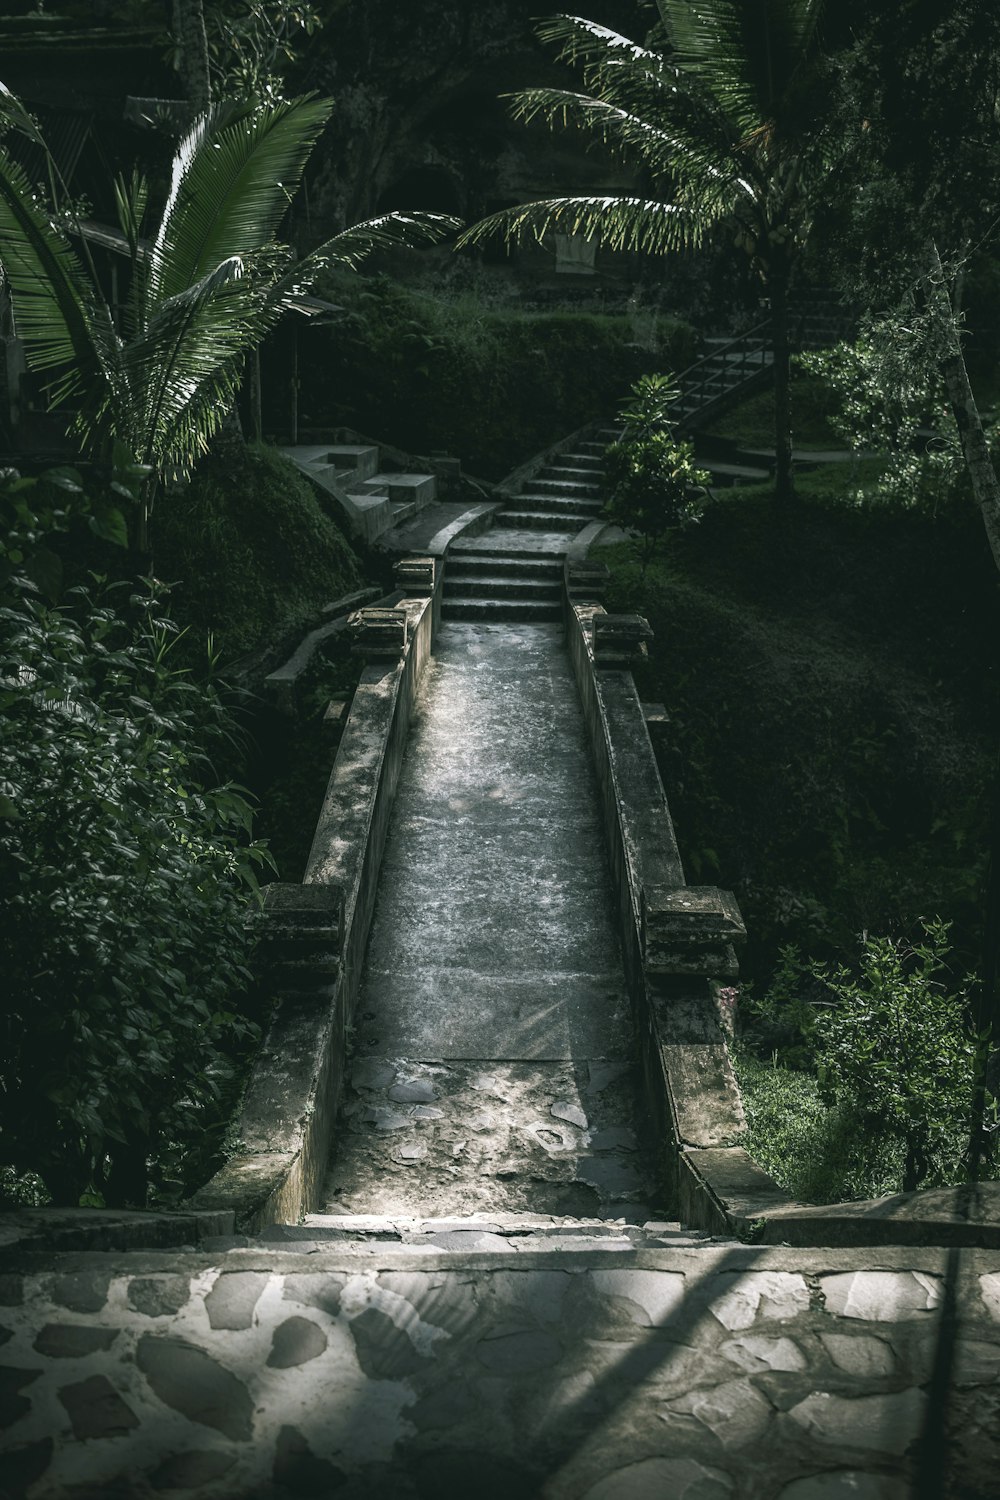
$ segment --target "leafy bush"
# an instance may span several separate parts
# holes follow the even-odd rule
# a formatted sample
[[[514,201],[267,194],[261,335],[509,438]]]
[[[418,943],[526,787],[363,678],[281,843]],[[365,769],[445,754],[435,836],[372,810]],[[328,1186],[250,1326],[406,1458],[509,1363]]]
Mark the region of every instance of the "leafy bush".
[[[250,806],[238,786],[213,786],[209,755],[229,733],[228,717],[214,689],[171,667],[172,625],[161,617],[155,594],[133,598],[128,621],[106,600],[73,589],[62,608],[49,607],[26,585],[22,606],[0,610],[0,703],[5,723],[0,764],[0,885],[7,917],[0,932],[0,965],[7,991],[0,1108],[1,1158],[21,1172],[38,1172],[56,1203],[76,1203],[83,1193],[111,1202],[144,1202],[147,1157],[181,1131],[191,1138],[232,1069],[230,1050],[248,1044],[253,1028],[239,1007],[247,976],[248,938],[244,921],[265,852],[249,841]]]
[[[957,427],[945,395],[940,367],[944,352],[944,334],[935,315],[908,307],[895,313],[865,317],[855,341],[800,356],[802,365],[829,388],[836,403],[828,419],[837,434],[856,454],[868,450],[887,455],[888,460],[875,483],[852,485],[850,495],[858,506],[876,504],[896,510],[922,510],[931,514],[963,492],[965,470]]]
[[[189,487],[164,497],[155,517],[156,569],[159,576],[174,582],[173,608],[178,617],[198,630],[211,630],[220,655],[231,658],[259,646],[271,633],[304,623],[324,604],[361,586],[357,557],[334,521],[326,514],[308,481],[280,452],[263,444],[208,458],[199,467]]]
[[[816,969],[833,1001],[818,1013],[816,1066],[821,1095],[829,1105],[847,1106],[864,1134],[893,1140],[905,1151],[902,1186],[907,1191],[928,1180],[953,1181],[962,1177],[962,1156],[971,1128],[975,1047],[970,1031],[967,991],[949,989],[947,923],[925,922],[923,940],[908,946],[886,938],[864,936],[859,974],[854,975],[844,967]]]
[[[620,408],[623,430],[621,438],[607,448],[604,463],[609,492],[604,512],[614,521],[639,534],[644,569],[664,536],[698,520],[704,507],[710,474],[695,467],[693,443],[678,438],[669,408],[680,396],[675,380],[669,375],[649,374],[634,383],[631,397]]]
[[[628,315],[569,311],[542,312],[484,305],[471,295],[423,295],[382,277],[332,281],[326,293],[347,309],[343,321],[303,345],[303,423],[320,427],[342,422],[414,452],[441,450],[458,455],[472,473],[498,479],[527,456],[588,421],[606,418],[619,394],[641,374],[668,365],[681,369],[694,357],[695,335],[688,325],[660,314],[653,347],[639,347]]]
[[[773,985],[759,998],[745,991],[740,1002],[741,1033],[734,1054],[749,1124],[749,1149],[785,1188],[811,1202],[910,1190],[926,1183],[955,1183],[966,1179],[965,1155],[972,1124],[975,1049],[965,988],[950,985],[946,923],[924,922],[921,939],[912,944],[864,935],[858,970],[805,962],[793,948],[785,948]],[[770,1051],[770,1067],[761,1059]]]
[[[877,1197],[899,1190],[902,1176],[902,1154],[896,1142],[879,1134],[870,1135],[858,1129],[856,1120],[847,1104],[825,1104],[815,1074],[784,1065],[776,1055],[766,1062],[743,1045],[735,1046],[732,1055],[748,1125],[748,1134],[743,1143],[760,1164],[797,1202],[828,1203]]]

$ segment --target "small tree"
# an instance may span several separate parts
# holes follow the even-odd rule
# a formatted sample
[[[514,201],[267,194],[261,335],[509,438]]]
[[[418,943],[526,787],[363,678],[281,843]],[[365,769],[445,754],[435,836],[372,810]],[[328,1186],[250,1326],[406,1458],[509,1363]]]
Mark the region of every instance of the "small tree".
[[[631,397],[620,409],[624,429],[621,438],[606,449],[605,468],[610,488],[605,510],[608,516],[640,537],[643,573],[664,536],[698,520],[704,508],[710,474],[696,467],[692,442],[679,438],[669,409],[679,393],[672,375],[646,375],[633,384]]]
[[[815,1025],[817,1068],[821,1090],[828,1104],[848,1103],[863,1131],[895,1137],[905,1149],[903,1190],[912,1190],[934,1175],[941,1176],[960,1159],[973,1103],[975,1043],[971,1030],[967,991],[948,988],[948,925],[938,920],[924,923],[924,940],[909,947],[888,938],[864,937],[859,976],[855,977],[845,968],[813,970],[823,980],[835,1003],[819,1010]]]
[[[353,268],[373,249],[440,238],[458,222],[432,213],[389,213],[344,230],[299,262],[277,235],[310,153],[329,115],[330,103],[310,96],[289,100],[221,102],[198,115],[176,149],[166,202],[146,238],[150,184],[138,171],[115,183],[119,222],[132,260],[128,299],[117,322],[98,281],[77,211],[59,178],[57,165],[32,115],[0,83],[0,123],[29,138],[48,160],[58,204],[43,202],[7,146],[0,146],[0,268],[9,286],[16,327],[30,365],[50,377],[50,404],[75,403],[74,427],[89,458],[142,472],[135,540],[140,551],[148,548],[148,520],[164,477],[191,469],[230,410],[247,358],[320,271],[333,264]]]

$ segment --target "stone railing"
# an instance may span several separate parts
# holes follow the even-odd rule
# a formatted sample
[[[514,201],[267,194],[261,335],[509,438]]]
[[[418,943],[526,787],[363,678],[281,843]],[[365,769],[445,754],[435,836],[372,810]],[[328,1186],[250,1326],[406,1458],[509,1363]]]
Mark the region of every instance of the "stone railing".
[[[327,1164],[344,1074],[347,1036],[354,1010],[386,834],[418,687],[431,653],[441,585],[441,568],[431,559],[408,559],[397,579],[423,596],[402,598],[393,608],[365,608],[351,618],[354,647],[365,659],[320,812],[303,884],[272,884],[265,891],[258,965],[260,982],[277,1002],[275,1015],[255,1065],[239,1123],[238,1152],[192,1200],[193,1209],[234,1210],[239,1226],[251,1233],[272,1222],[294,1222],[316,1204]]]
[[[734,982],[738,972],[736,950],[745,935],[737,903],[730,892],[686,885],[672,822],[631,668],[645,654],[651,632],[641,616],[608,616],[599,604],[580,602],[580,575],[573,588],[569,566],[565,599],[569,649],[595,763],[613,880],[617,891],[626,971],[640,1049],[645,1097],[659,1139],[669,1144],[664,1174],[675,1212],[687,1223],[716,1233],[800,1246],[918,1244],[1000,1246],[1000,1182],[906,1193],[869,1202],[806,1206],[794,1202],[739,1143],[747,1125],[728,1053],[719,989]]]

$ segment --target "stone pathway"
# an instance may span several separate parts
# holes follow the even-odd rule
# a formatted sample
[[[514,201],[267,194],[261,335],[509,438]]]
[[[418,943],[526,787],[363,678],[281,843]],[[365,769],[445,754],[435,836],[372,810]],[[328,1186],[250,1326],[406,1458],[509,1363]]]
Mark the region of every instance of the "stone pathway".
[[[652,1217],[656,1191],[644,1163],[634,1117],[627,1000],[597,801],[574,684],[558,626],[444,624],[425,682],[390,824],[357,1015],[357,1055],[327,1189],[326,1211],[420,1215],[520,1211],[643,1220]]]

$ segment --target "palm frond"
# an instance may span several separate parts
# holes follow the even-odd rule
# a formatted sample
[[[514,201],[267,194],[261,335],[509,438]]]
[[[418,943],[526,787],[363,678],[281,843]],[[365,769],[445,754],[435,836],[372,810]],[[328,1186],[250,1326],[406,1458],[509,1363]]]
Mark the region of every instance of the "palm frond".
[[[53,224],[44,205],[37,199],[22,167],[0,148],[0,261],[9,284],[17,330],[24,343],[27,360],[35,370],[64,370],[55,390],[59,400],[83,387],[87,381],[113,379],[116,362],[116,341],[108,309],[97,297],[80,262],[64,233]]]
[[[272,240],[299,184],[305,163],[328,117],[331,105],[326,101],[307,96],[293,101],[279,101],[262,105],[249,101],[222,104],[199,117],[181,142],[174,159],[170,191],[154,247],[151,291],[156,299],[172,297],[198,282],[228,255],[249,255]]]
[[[536,88],[513,95],[513,115],[527,123],[541,117],[549,126],[573,124],[592,131],[622,162],[643,164],[658,179],[668,178],[725,197],[742,196],[753,199],[753,189],[743,174],[743,165],[734,154],[714,141],[707,147],[700,131],[684,131],[653,123],[602,99],[558,89]]]
[[[134,396],[131,441],[134,453],[157,467],[174,459],[184,445],[179,434],[194,435],[195,451],[201,451],[228,408],[212,410],[212,401],[238,384],[246,353],[270,331],[281,310],[271,305],[266,288],[250,273],[241,257],[229,257],[199,282],[155,307],[141,336],[131,342],[125,354]]]
[[[529,234],[540,243],[550,233],[579,235],[613,251],[632,251],[647,254],[661,254],[698,245],[703,241],[706,225],[702,215],[688,207],[635,197],[611,196],[591,196],[534,201],[488,216],[464,232],[457,241],[457,248],[479,243],[495,235],[502,235],[508,244],[516,243]]]
[[[600,68],[610,61],[626,58],[643,63],[655,72],[662,71],[666,64],[662,54],[642,46],[609,28],[584,18],[564,14],[547,18],[536,25],[536,33],[543,44],[558,47],[558,60],[569,64]]]
[[[793,85],[813,49],[823,0],[656,0],[678,65],[684,73],[701,79],[730,114],[748,131],[778,120]]]
[[[461,227],[461,221],[448,215],[419,211],[394,211],[371,219],[345,229],[318,247],[296,265],[281,281],[281,288],[304,290],[320,271],[330,265],[346,266],[354,270],[368,255],[376,251],[437,242]]]

